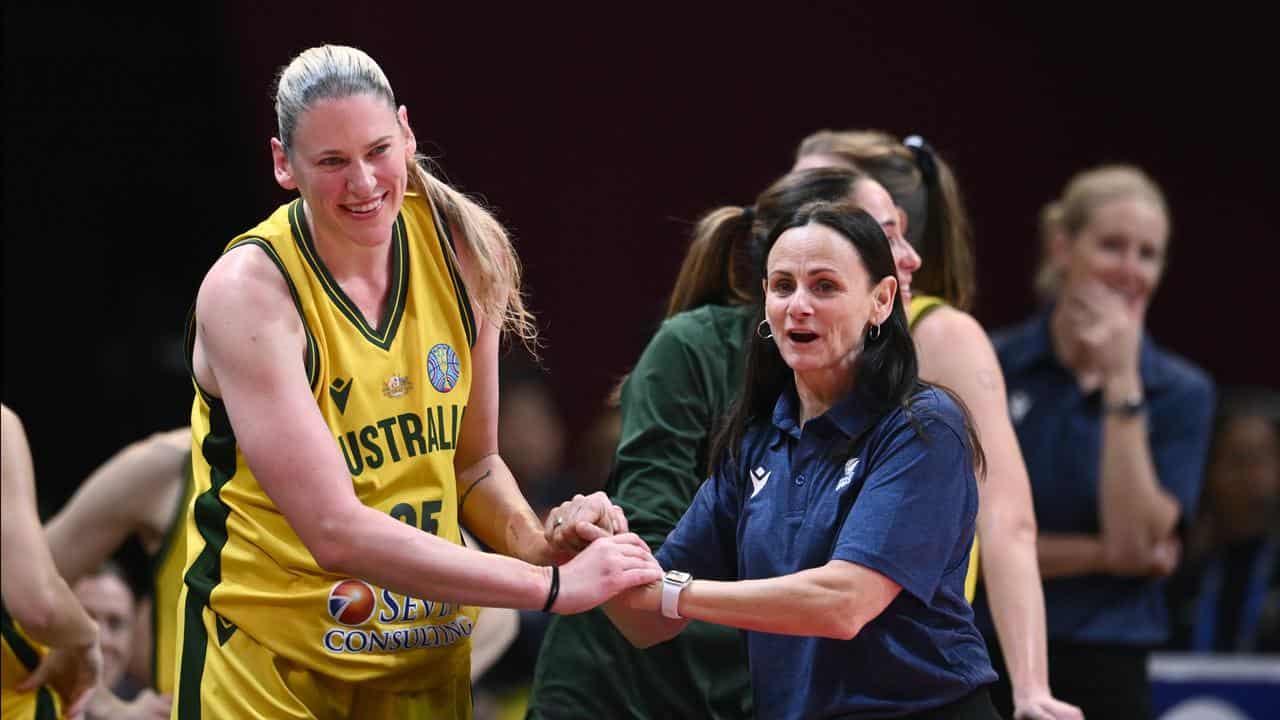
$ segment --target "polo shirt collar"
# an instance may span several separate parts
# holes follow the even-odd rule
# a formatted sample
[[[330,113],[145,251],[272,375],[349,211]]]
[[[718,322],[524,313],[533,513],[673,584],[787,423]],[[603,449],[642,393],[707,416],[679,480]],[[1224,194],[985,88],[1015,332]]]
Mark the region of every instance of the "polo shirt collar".
[[[810,421],[810,426],[829,424],[846,437],[851,438],[857,437],[874,424],[877,418],[870,413],[859,400],[856,393],[849,393],[830,408],[822,415]],[[775,404],[771,423],[781,433],[798,440],[801,434],[801,429],[798,420],[800,405],[792,378]]]

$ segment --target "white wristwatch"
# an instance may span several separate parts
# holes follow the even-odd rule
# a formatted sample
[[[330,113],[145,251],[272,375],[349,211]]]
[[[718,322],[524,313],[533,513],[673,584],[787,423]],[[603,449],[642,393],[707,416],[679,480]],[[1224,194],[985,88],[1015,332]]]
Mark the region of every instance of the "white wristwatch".
[[[670,570],[665,574],[663,581],[661,605],[661,612],[665,617],[673,619],[682,619],[678,612],[678,601],[680,594],[693,580],[692,575],[688,572],[676,570]]]

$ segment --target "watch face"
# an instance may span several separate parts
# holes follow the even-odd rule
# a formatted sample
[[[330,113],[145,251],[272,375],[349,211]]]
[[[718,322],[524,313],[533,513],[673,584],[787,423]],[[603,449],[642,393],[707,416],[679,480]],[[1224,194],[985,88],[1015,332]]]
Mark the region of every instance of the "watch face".
[[[665,579],[670,582],[681,584],[689,583],[692,579],[691,574],[685,571],[671,570],[666,574]]]

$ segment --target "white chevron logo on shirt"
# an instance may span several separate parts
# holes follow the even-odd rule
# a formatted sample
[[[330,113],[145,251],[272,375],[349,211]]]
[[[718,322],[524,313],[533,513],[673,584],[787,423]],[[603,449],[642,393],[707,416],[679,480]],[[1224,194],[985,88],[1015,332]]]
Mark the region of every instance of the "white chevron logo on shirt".
[[[757,468],[750,473],[752,482],[754,487],[751,497],[753,497],[761,491],[771,476],[771,471],[767,471],[763,466]]]
[[[836,487],[837,491],[850,484],[852,479],[853,474],[856,469],[860,459],[855,457],[846,463],[843,474],[838,480]]]

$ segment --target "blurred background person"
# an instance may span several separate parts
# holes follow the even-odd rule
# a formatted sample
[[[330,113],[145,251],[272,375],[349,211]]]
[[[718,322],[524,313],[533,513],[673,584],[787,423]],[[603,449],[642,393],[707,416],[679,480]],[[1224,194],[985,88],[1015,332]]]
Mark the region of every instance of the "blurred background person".
[[[1046,217],[1052,217],[1048,267],[1053,301],[1031,319],[996,336],[995,343],[1008,386],[1009,409],[1030,475],[1039,530],[1038,549],[1048,624],[1050,682],[1057,696],[1080,707],[1090,720],[1149,718],[1151,698],[1146,664],[1150,650],[1167,642],[1169,627],[1162,582],[1178,565],[1183,526],[1196,510],[1211,428],[1214,391],[1210,377],[1191,363],[1156,345],[1145,330],[1149,303],[1164,274],[1169,250],[1170,218],[1162,191],[1143,171],[1131,166],[1102,166],[1075,175]],[[979,599],[977,610],[990,640],[990,603]],[[999,671],[1001,662],[994,642],[989,642]]]
[[[101,677],[103,661],[97,624],[85,611],[55,567],[38,517],[33,463],[22,422],[9,407],[0,405],[0,556],[0,716],[5,720],[24,718],[75,717],[82,713]]]
[[[1270,388],[1237,386],[1224,391],[1219,403],[1200,512],[1191,531],[1185,561],[1170,583],[1168,594],[1174,621],[1172,649],[1202,652],[1252,653],[1280,653],[1280,392]]]
[[[129,676],[128,672],[134,653],[147,651],[135,645],[138,624],[146,620],[138,615],[135,596],[122,567],[109,561],[75,581],[72,588],[77,598],[99,626],[103,658],[102,675],[99,688],[90,702],[86,715],[90,720],[163,720],[170,716],[171,702],[167,695],[158,695],[144,685],[145,681]]]

